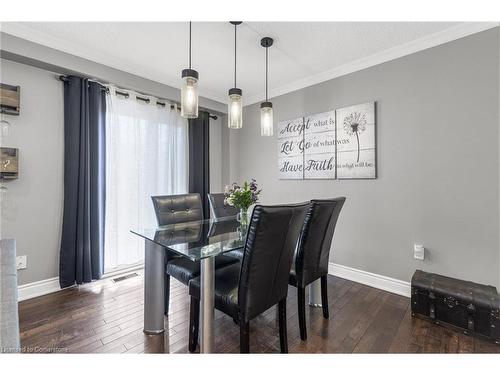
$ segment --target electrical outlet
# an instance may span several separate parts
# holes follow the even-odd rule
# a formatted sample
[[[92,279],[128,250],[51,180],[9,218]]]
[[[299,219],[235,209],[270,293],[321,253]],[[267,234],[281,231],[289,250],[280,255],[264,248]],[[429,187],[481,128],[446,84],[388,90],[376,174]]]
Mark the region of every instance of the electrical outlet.
[[[27,256],[25,255],[21,256],[17,256],[16,260],[17,270],[27,269]]]
[[[414,258],[420,260],[424,260],[425,256],[425,249],[423,245],[421,244],[414,244]]]

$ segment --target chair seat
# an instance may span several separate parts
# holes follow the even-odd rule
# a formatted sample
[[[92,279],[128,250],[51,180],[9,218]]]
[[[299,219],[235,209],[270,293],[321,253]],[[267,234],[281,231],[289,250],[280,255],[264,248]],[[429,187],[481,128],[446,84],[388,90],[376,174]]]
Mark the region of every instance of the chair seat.
[[[166,269],[166,273],[171,276],[183,283],[183,284],[188,285],[190,280],[199,276],[200,274],[200,262],[198,261],[195,262],[186,258],[182,257],[178,257],[171,260],[167,263]],[[215,257],[215,268],[217,269],[228,266],[232,264],[238,263],[239,267],[239,262],[238,258],[222,255]]]
[[[215,279],[214,298],[215,308],[233,317],[237,318],[238,314],[238,289],[240,269],[241,267],[239,263],[216,270],[215,275]],[[189,283],[189,294],[195,298],[200,299],[200,278],[198,277],[192,279]]]

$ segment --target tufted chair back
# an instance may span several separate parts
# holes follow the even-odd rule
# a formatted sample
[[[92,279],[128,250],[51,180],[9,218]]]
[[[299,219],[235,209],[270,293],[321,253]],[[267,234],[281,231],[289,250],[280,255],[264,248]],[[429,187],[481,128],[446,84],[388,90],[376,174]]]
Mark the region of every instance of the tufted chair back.
[[[201,199],[200,195],[197,193],[190,193],[190,194],[159,196],[153,196],[152,199],[157,219],[158,225],[162,226],[165,225],[197,221],[203,220],[203,215]]]

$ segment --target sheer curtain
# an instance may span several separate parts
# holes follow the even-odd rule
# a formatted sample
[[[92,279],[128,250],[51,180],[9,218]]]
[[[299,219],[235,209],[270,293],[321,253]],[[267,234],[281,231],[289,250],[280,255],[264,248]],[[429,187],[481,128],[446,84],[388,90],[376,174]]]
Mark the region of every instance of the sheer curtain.
[[[107,96],[106,129],[106,203],[105,226],[105,270],[109,271],[142,262],[144,258],[144,243],[139,237],[130,233],[131,228],[156,228],[156,220],[150,196],[187,193],[189,177],[188,170],[188,122],[181,117],[177,108],[171,109],[169,103],[164,107],[157,105],[155,98],[150,98],[149,103],[137,99],[135,92],[128,92],[128,99],[116,94],[114,88],[110,86],[110,92]]]

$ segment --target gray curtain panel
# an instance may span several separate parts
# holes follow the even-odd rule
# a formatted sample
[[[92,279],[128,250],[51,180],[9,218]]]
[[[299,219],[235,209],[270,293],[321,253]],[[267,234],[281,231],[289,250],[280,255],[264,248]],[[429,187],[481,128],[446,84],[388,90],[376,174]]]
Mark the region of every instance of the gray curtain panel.
[[[63,225],[60,254],[60,264],[59,277],[61,287],[67,287],[75,284],[80,284],[101,278],[104,271],[104,221],[105,199],[105,118],[106,104],[104,87],[83,77],[68,76],[64,84],[64,133],[65,144],[64,185],[64,204]]]
[[[208,202],[209,184],[209,130],[210,122],[209,113],[205,111],[200,111],[198,118],[189,120],[189,193],[198,193],[201,195],[204,218],[209,218],[209,200]]]

